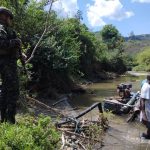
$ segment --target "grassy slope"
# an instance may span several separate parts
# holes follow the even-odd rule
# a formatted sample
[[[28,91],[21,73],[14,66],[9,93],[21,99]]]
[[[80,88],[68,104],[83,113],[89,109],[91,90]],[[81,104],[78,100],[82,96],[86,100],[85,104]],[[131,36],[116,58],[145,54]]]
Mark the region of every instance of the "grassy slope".
[[[125,44],[125,51],[130,54],[134,55],[142,50],[147,47],[150,47],[150,34],[147,34],[143,35],[135,35],[135,36],[131,38],[127,37],[124,39],[126,40],[124,46]]]

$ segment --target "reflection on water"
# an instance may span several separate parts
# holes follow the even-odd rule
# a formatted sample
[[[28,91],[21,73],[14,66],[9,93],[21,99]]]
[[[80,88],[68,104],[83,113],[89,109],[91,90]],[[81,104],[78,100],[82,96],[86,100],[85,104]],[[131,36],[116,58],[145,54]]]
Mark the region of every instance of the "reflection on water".
[[[96,83],[89,85],[86,87],[88,92],[87,93],[87,94],[75,96],[73,101],[75,105],[81,108],[86,107],[94,103],[94,102],[101,101],[105,98],[103,97],[108,97],[115,96],[116,94],[116,85],[120,84],[121,83],[132,83],[133,87],[132,89],[136,92],[136,91],[140,90],[140,84],[143,79],[145,79],[145,76],[136,77],[130,76],[125,76],[112,80],[103,81],[99,83]]]

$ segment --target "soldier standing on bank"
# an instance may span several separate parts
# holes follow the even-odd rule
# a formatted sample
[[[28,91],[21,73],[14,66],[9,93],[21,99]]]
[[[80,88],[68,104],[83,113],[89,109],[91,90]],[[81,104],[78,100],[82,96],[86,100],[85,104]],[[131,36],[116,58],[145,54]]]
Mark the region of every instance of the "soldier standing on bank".
[[[7,122],[15,124],[16,107],[16,103],[19,97],[19,83],[17,69],[17,62],[19,50],[21,47],[21,42],[14,31],[11,27],[12,25],[13,15],[11,11],[4,7],[0,7],[0,72],[2,83],[2,98],[0,102],[1,118],[1,122]]]

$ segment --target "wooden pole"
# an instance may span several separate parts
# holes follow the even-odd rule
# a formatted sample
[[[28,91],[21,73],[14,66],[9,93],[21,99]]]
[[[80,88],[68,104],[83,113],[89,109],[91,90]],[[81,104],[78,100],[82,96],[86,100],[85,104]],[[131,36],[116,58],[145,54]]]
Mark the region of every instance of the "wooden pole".
[[[51,107],[33,98],[27,96],[27,98],[26,96],[27,100],[32,101],[45,108],[51,110],[56,113],[63,117],[66,117],[61,113],[60,112],[58,109],[54,108]]]
[[[63,98],[51,105],[54,106],[66,100],[67,100],[66,96],[65,98]]]

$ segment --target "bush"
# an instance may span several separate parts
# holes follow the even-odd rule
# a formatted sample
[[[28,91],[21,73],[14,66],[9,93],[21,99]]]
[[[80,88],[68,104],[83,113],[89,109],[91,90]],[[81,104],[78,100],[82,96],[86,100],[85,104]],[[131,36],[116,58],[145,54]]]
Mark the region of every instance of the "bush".
[[[135,69],[133,70],[140,71],[150,71],[150,64],[149,66],[150,62],[150,47],[146,48],[144,50],[137,54],[136,58],[135,59],[135,60],[137,64],[137,66],[133,68]]]
[[[138,65],[139,66],[135,66],[133,69],[133,71],[146,71],[146,69],[144,65]]]
[[[106,53],[106,56],[102,57],[105,58],[101,61],[103,68],[103,70],[112,72],[116,73],[121,74],[127,71],[127,65],[126,60],[127,60],[125,55],[124,54],[120,54],[117,49],[115,50],[113,50],[113,52]]]
[[[45,117],[41,116],[35,120],[35,118],[28,116],[24,117],[19,117],[19,123],[15,125],[7,124],[9,123],[4,123],[0,125],[0,149],[11,150],[50,150],[57,149],[59,146],[59,139],[60,135],[59,134],[56,130],[49,117]]]

